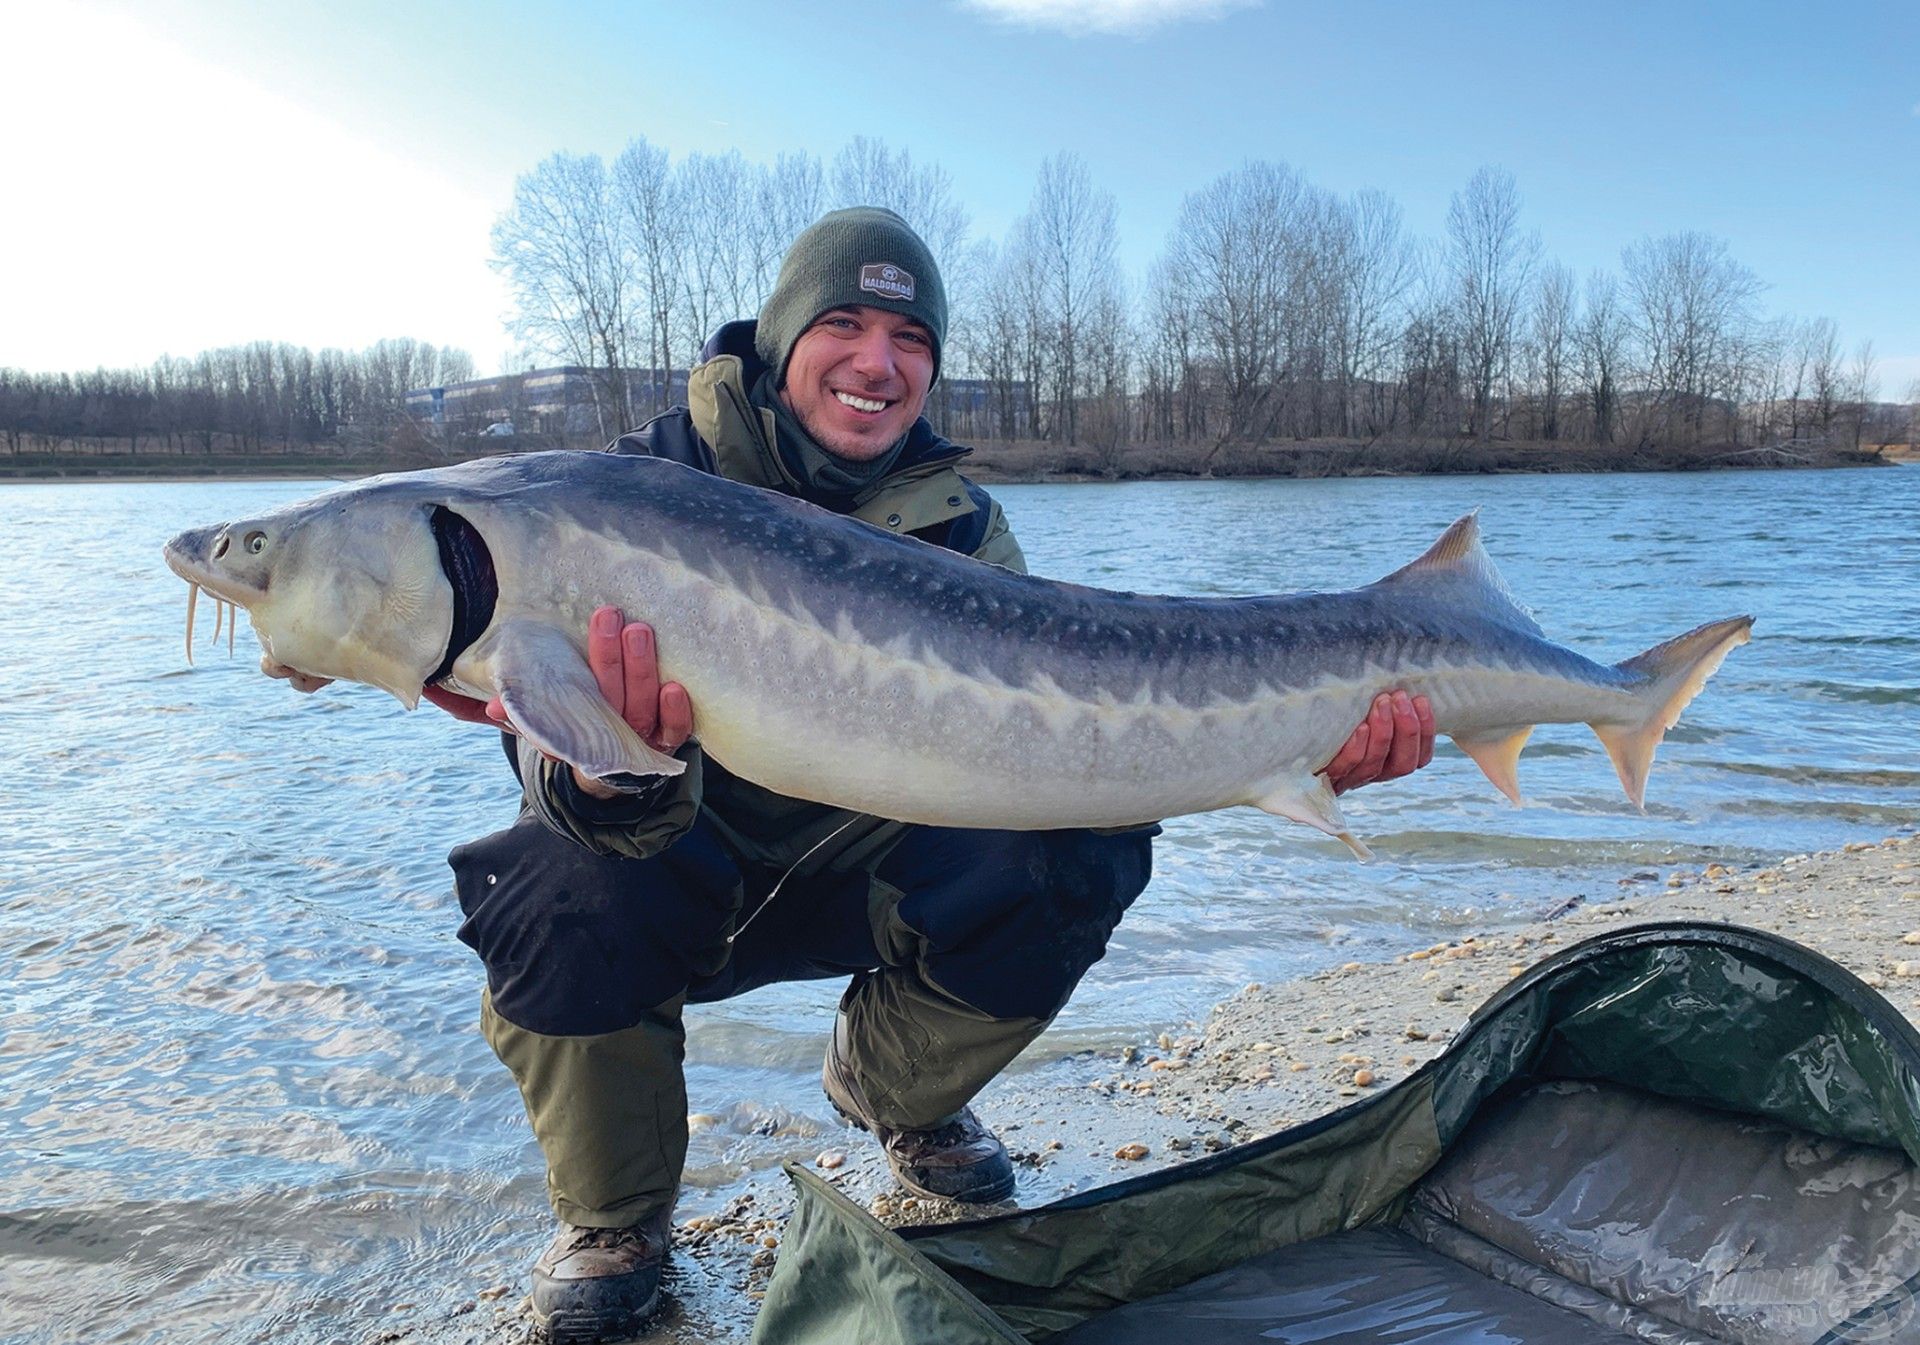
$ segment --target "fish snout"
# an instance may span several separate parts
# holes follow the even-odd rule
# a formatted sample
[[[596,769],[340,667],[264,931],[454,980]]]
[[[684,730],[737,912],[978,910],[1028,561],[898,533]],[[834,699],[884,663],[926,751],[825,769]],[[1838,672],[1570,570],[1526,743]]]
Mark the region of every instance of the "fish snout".
[[[217,524],[180,533],[165,544],[162,556],[168,566],[180,577],[218,597],[244,606],[264,595],[273,540],[270,529],[258,524]]]

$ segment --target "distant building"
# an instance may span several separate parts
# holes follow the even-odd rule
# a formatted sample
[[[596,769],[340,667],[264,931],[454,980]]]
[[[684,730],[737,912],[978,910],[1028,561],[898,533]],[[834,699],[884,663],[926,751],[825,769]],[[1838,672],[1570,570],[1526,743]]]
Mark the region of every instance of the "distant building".
[[[460,433],[482,433],[499,424],[511,424],[521,433],[589,435],[599,432],[601,425],[596,412],[596,395],[603,395],[608,383],[605,372],[574,365],[471,380],[450,385],[407,391],[406,410],[412,418]],[[634,408],[643,416],[657,406],[685,401],[686,372],[678,369],[667,376],[656,370],[623,370]]]

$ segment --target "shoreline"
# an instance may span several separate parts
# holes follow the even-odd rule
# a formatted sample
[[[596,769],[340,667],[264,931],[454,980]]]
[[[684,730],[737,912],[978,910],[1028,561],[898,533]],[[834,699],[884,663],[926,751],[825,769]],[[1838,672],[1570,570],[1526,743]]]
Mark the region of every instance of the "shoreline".
[[[1378,962],[1346,962],[1286,982],[1250,985],[1215,1006],[1204,1020],[1135,1044],[1068,1054],[1001,1077],[976,1102],[1015,1156],[1019,1206],[1031,1208],[1080,1191],[1185,1162],[1343,1107],[1397,1082],[1443,1049],[1477,1008],[1514,976],[1561,949],[1603,931],[1673,919],[1742,924],[1778,933],[1836,960],[1920,1024],[1920,836],[1912,825],[1881,841],[1758,864],[1632,868],[1595,893],[1570,893],[1543,919],[1494,925]],[[790,1204],[787,1181],[770,1165],[721,1208],[702,1212],[683,1199],[666,1283],[670,1301],[649,1340],[674,1345],[705,1341],[746,1344]],[[811,1168],[887,1224],[950,1222],[976,1217],[974,1208],[913,1199],[897,1188],[872,1142],[850,1129],[801,1127],[787,1139],[781,1157]],[[532,1329],[523,1300],[524,1266],[518,1260],[493,1267],[454,1306],[393,1323],[383,1340],[523,1345]]]
[[[1775,449],[1665,448],[1515,441],[1478,444],[1321,441],[1207,448],[1197,445],[1127,445],[1115,450],[1027,442],[981,441],[962,462],[966,475],[986,485],[1482,475],[1604,474],[1758,470],[1795,471],[1894,466],[1920,461],[1920,450],[1909,444],[1879,450],[1834,448],[1795,453]],[[451,465],[471,458],[450,454],[442,458],[417,452],[344,457],[266,454],[204,454],[142,460],[131,454],[32,455],[24,461],[0,458],[0,483],[173,484],[203,481],[352,480],[377,474]],[[519,452],[558,447],[554,442],[528,442]]]

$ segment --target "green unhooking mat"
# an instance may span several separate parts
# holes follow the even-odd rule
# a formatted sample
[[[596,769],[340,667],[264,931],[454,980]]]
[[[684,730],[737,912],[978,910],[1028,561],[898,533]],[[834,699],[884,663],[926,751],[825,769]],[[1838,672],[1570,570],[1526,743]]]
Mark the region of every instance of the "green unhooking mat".
[[[1920,1345],[1920,1033],[1884,999],[1833,962],[1779,937],[1731,926],[1673,923],[1633,927],[1589,940],[1540,963],[1490,999],[1441,1055],[1381,1094],[1251,1144],[1044,1206],[962,1224],[888,1230],[811,1173],[789,1167],[798,1198],[753,1339],[766,1345],[1014,1345],[1133,1345],[1176,1340],[1188,1345],[1573,1345],[1625,1341],[1678,1345]]]

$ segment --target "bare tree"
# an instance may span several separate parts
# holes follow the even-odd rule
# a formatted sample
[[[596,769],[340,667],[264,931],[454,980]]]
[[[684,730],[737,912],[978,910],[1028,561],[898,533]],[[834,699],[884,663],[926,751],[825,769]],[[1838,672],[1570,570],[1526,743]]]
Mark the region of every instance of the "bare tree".
[[[1834,420],[1838,416],[1843,395],[1840,347],[1837,330],[1831,319],[1823,317],[1808,322],[1802,333],[1802,357],[1806,373],[1806,386],[1813,420],[1817,423],[1823,440],[1830,439]]]
[[[1625,366],[1629,327],[1615,279],[1604,273],[1594,272],[1587,281],[1584,311],[1574,330],[1574,345],[1591,421],[1591,440],[1602,444],[1612,442],[1618,425],[1621,389],[1620,382]]]
[[[772,292],[780,263],[795,237],[823,214],[826,197],[823,170],[818,158],[804,153],[782,153],[771,167],[759,171],[754,186],[755,208],[741,226],[748,229],[753,241],[753,286],[759,303]]]
[[[1223,404],[1224,415],[1213,431],[1219,442],[1263,439],[1275,431],[1284,410],[1296,319],[1301,311],[1297,270],[1315,196],[1291,168],[1280,164],[1253,161],[1184,199],[1162,260],[1161,293],[1189,306],[1199,359]]]
[[[1116,322],[1124,307],[1119,297],[1117,253],[1117,209],[1112,194],[1095,189],[1085,163],[1075,155],[1060,154],[1043,161],[1028,215],[1028,242],[1032,251],[1042,315],[1053,332],[1051,365],[1055,427],[1067,443],[1078,442],[1078,401],[1092,386],[1111,380],[1095,359],[1100,325]],[[1111,356],[1119,347],[1109,340],[1105,350]]]
[[[1879,381],[1873,340],[1865,339],[1858,346],[1846,377],[1847,396],[1850,403],[1853,448],[1860,448],[1879,393]]]
[[[1561,404],[1565,394],[1577,318],[1573,273],[1566,266],[1552,262],[1542,269],[1534,291],[1528,330],[1528,351],[1534,377],[1532,391],[1538,402],[1538,431],[1541,438],[1551,441],[1561,438]]]
[[[836,206],[874,205],[890,209],[907,221],[942,265],[958,253],[970,230],[970,216],[954,195],[950,174],[936,165],[915,165],[908,149],[892,150],[882,140],[858,135],[836,155],[831,168],[831,194]]]
[[[1698,443],[1712,398],[1726,393],[1753,320],[1753,302],[1760,286],[1751,272],[1731,259],[1724,241],[1691,231],[1640,241],[1623,250],[1622,265],[1643,382],[1662,418],[1665,437]]]
[[[1447,220],[1447,256],[1455,287],[1456,323],[1463,348],[1472,395],[1469,431],[1482,439],[1491,432],[1495,389],[1509,374],[1528,282],[1540,251],[1538,235],[1520,229],[1520,203],[1512,175],[1491,167],[1482,167],[1451,200]]]
[[[649,380],[645,395],[647,412],[665,410],[672,393],[676,319],[682,298],[679,276],[687,244],[677,187],[666,151],[637,136],[626,145],[613,165],[613,189],[625,235],[626,253],[632,266],[633,308],[644,336],[636,342],[636,351],[644,351]]]
[[[605,165],[597,155],[554,154],[516,181],[512,206],[496,221],[492,233],[495,266],[506,275],[515,303],[514,332],[529,347],[594,372],[595,412],[601,436],[610,438],[635,421],[625,369],[630,365],[636,325],[631,290],[634,269],[627,247],[628,234]]]
[[[1356,423],[1356,389],[1363,378],[1377,388],[1401,327],[1401,307],[1415,274],[1414,253],[1404,230],[1400,207],[1382,192],[1363,191],[1331,211],[1326,259],[1334,362],[1337,381],[1337,433],[1350,436],[1362,427]],[[1379,434],[1386,408],[1376,396],[1368,396],[1364,424],[1367,434]]]
[[[681,276],[688,364],[692,362],[709,336],[724,322],[749,317],[759,309],[760,295],[756,287],[754,243],[741,223],[755,207],[755,175],[737,150],[723,155],[693,154],[682,160],[676,171],[676,194],[684,230]]]

